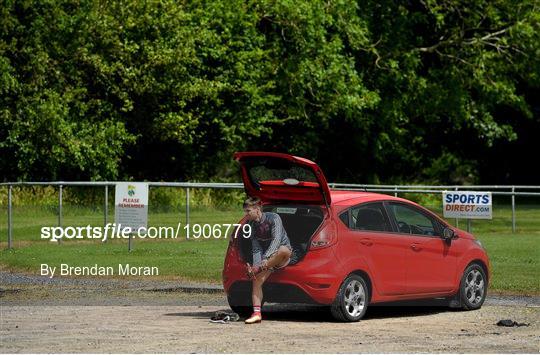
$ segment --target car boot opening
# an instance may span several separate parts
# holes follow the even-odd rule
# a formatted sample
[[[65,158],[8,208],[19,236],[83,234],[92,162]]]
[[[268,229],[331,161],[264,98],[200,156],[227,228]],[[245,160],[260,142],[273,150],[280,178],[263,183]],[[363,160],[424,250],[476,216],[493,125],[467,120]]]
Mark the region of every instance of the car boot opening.
[[[263,207],[263,211],[277,213],[281,218],[284,228],[291,243],[293,251],[289,265],[293,265],[301,261],[309,249],[309,245],[311,238],[323,221],[323,212],[321,207],[313,206],[267,205]],[[243,259],[247,262],[252,263],[251,239],[240,238],[240,248]]]

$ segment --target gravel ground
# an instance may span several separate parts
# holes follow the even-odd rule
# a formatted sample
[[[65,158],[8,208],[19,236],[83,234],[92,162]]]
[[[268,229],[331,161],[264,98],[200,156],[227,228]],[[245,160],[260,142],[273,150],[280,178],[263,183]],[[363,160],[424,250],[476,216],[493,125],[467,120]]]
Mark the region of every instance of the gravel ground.
[[[246,325],[241,322],[222,324],[209,323],[208,319],[215,311],[227,308],[218,306],[2,306],[0,321],[0,352],[48,352],[110,352],[117,353],[162,352],[205,353],[228,352],[258,353],[263,352],[307,352],[320,353],[395,352],[510,353],[519,352],[536,353],[540,351],[540,328],[539,323],[540,309],[536,307],[508,306],[485,306],[478,311],[466,312],[454,312],[436,308],[372,308],[365,319],[357,323],[334,323],[326,311],[316,307],[295,307],[277,306],[264,306],[263,313],[265,318],[261,324]],[[531,326],[507,328],[495,326],[500,318],[511,318]]]
[[[315,306],[270,304],[263,307],[264,319],[263,324],[247,326],[242,322],[215,324],[209,322],[209,317],[217,310],[229,311],[225,297],[218,285],[202,285],[177,281],[139,280],[122,281],[107,279],[49,279],[1,271],[0,279],[0,352],[123,352],[211,352],[404,352],[458,352],[489,353],[540,352],[540,298],[519,296],[489,296],[484,306],[478,311],[460,312],[424,303],[422,307],[407,304],[370,307],[364,319],[357,323],[335,323],[326,308]],[[499,319],[512,319],[530,326],[506,328],[495,325]]]

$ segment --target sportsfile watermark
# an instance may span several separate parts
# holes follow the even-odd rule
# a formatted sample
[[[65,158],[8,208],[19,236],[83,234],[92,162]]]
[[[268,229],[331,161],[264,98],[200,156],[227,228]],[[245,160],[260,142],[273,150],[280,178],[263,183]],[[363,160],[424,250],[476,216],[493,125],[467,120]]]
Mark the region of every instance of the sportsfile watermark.
[[[52,242],[56,242],[61,239],[96,239],[104,242],[109,239],[127,239],[131,237],[137,237],[143,239],[173,239],[185,237],[187,239],[217,239],[230,237],[235,238],[241,237],[248,238],[251,236],[251,226],[248,224],[186,224],[178,223],[176,228],[169,226],[161,226],[141,227],[134,230],[130,227],[124,226],[114,223],[109,223],[103,227],[93,226],[70,226],[66,227],[52,226],[46,226],[41,228],[41,239],[48,239]]]

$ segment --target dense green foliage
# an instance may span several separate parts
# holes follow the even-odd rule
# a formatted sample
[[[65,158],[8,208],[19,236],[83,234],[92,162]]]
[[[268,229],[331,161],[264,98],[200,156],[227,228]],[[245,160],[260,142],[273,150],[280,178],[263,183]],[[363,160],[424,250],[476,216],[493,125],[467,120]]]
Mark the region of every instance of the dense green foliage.
[[[0,168],[2,180],[107,179],[128,178],[154,180],[222,179],[239,181],[231,156],[235,150],[266,150],[290,152],[319,161],[331,181],[377,182],[408,181],[530,183],[535,179],[528,174],[525,157],[535,148],[540,125],[540,5],[538,0],[513,1],[509,0],[311,1],[191,1],[183,3],[168,1],[0,1]]]

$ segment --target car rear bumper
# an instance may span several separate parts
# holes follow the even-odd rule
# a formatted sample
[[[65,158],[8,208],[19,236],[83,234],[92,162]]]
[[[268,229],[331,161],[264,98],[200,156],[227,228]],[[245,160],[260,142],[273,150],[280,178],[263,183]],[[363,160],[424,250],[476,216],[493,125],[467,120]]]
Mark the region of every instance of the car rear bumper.
[[[329,250],[320,250],[316,251],[310,251],[302,261],[295,265],[288,266],[272,273],[263,286],[264,300],[268,302],[301,303],[331,304],[335,298],[343,277],[340,273],[335,259],[327,254],[334,254]],[[230,263],[223,273],[223,281],[225,292],[229,295],[236,295],[250,299],[251,291],[251,282],[245,274],[245,265],[238,263]]]

